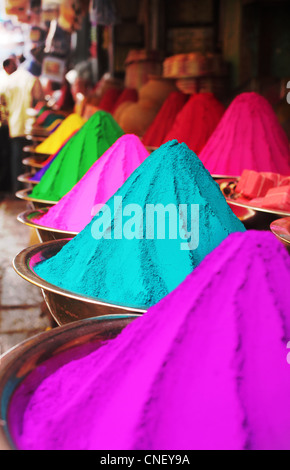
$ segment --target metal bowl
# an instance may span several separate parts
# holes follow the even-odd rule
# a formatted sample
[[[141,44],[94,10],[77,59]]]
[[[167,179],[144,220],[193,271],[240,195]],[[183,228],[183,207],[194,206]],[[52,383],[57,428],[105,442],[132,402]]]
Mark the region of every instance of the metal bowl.
[[[290,214],[286,212],[264,208],[257,207],[243,203],[238,202],[231,196],[225,197],[228,204],[237,217],[241,220],[247,229],[260,230],[270,230],[270,226],[272,222],[278,219],[290,216]],[[217,181],[219,185],[225,182],[230,182],[234,179],[229,177],[227,178],[222,178]],[[242,219],[240,215],[244,213],[243,218]]]
[[[289,217],[281,218],[276,220],[271,223],[270,228],[272,232],[288,249],[290,252],[290,215]]]
[[[34,198],[30,196],[31,192],[31,188],[27,188],[16,192],[16,197],[23,200],[27,201],[33,209],[46,208],[46,207],[55,205],[58,202],[54,201],[50,201],[39,199]]]
[[[16,256],[13,262],[13,266],[16,272],[23,278],[41,289],[48,308],[52,316],[58,325],[62,325],[83,319],[107,315],[116,315],[129,313],[142,314],[147,311],[148,307],[136,307],[128,305],[121,305],[79,294],[63,289],[55,285],[49,283],[36,274],[34,269],[37,264],[54,256],[71,240],[69,239],[52,241],[26,248]]]
[[[44,166],[44,161],[38,160],[37,158],[31,157],[27,157],[22,160],[22,164],[25,166],[32,167],[30,168],[42,169]]]
[[[17,178],[18,181],[23,183],[31,185],[35,185],[39,184],[39,181],[36,181],[32,180],[33,174],[31,173],[24,173],[26,174],[19,175]]]
[[[41,243],[54,240],[66,239],[75,237],[79,232],[70,232],[53,228],[50,228],[37,223],[34,219],[39,219],[48,212],[49,208],[43,208],[45,209],[32,210],[28,210],[22,213],[17,216],[17,220],[27,226],[36,230],[38,236]]]
[[[0,450],[17,450],[16,438],[22,426],[23,417],[30,395],[46,376],[53,373],[61,366],[76,359],[83,357],[99,348],[103,343],[118,336],[123,329],[139,316],[127,313],[126,315],[105,316],[72,323],[37,335],[19,344],[0,357],[1,364],[0,377]]]
[[[28,146],[24,147],[23,151],[31,156],[35,156],[34,157],[39,159],[40,160],[44,160],[48,159],[51,155],[52,154],[48,154],[39,152],[36,151],[36,146]]]

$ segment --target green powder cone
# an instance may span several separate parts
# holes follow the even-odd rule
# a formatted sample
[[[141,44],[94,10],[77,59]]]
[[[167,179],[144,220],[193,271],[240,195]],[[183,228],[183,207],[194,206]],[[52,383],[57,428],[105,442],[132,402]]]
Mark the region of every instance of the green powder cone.
[[[230,233],[246,231],[244,226],[231,210],[218,186],[197,156],[185,145],[173,140],[163,145],[149,156],[133,173],[107,203],[106,209],[97,213],[90,223],[54,257],[36,266],[36,273],[46,281],[65,289],[109,302],[138,307],[148,307],[156,303],[179,285],[211,251],[215,249]],[[148,217],[148,206],[158,204],[172,209],[182,207],[177,235],[174,231],[174,217],[168,217],[164,236],[162,224],[154,223]],[[191,218],[188,210],[192,205],[199,206],[199,215],[190,223]],[[198,238],[192,247],[188,246],[193,237],[186,234],[199,227]],[[137,208],[141,208],[141,218],[135,217]],[[103,234],[98,238],[98,226]],[[108,216],[108,224],[104,216]]]
[[[104,111],[98,111],[93,115],[71,139],[66,144],[61,150],[41,179],[40,183],[32,189],[31,197],[49,201],[58,201],[77,184],[89,169],[124,133],[112,116]]]

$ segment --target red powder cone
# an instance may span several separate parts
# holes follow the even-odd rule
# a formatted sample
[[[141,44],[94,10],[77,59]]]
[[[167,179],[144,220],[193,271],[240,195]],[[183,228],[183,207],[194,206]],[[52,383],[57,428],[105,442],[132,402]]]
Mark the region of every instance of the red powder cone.
[[[184,106],[188,100],[189,96],[184,93],[180,92],[172,92],[165,101],[156,117],[151,125],[148,129],[143,137],[142,141],[145,146],[159,147],[163,143],[166,136],[170,130],[175,120],[177,115],[181,110]]]
[[[125,88],[119,96],[112,110],[112,115],[120,105],[125,102],[137,102],[138,100],[138,91],[135,89],[129,88]]]
[[[181,143],[183,142],[198,155],[205,145],[215,129],[223,115],[224,111],[224,106],[216,99],[212,93],[199,93],[191,96],[191,97],[178,114],[171,129],[166,136],[163,142],[164,143],[171,140],[176,139]]]
[[[99,104],[98,108],[102,110],[107,112],[112,113],[115,104],[122,92],[122,90],[121,89],[113,88],[109,88],[104,94]]]

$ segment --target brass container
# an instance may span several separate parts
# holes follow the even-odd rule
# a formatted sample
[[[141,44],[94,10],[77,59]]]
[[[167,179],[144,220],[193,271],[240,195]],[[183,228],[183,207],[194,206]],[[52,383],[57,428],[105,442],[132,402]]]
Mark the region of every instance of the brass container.
[[[35,272],[35,266],[41,262],[54,256],[71,240],[66,239],[62,240],[52,241],[26,248],[17,255],[13,261],[13,266],[16,272],[24,279],[41,289],[46,303],[51,314],[59,326],[83,319],[107,315],[115,315],[131,313],[136,314],[143,314],[149,307],[136,308],[135,306],[115,304],[102,299],[98,299],[75,293],[61,288],[46,281],[38,276]]]
[[[88,354],[100,347],[104,341],[110,340],[118,336],[124,328],[136,319],[139,315],[127,314],[125,315],[106,316],[79,321],[41,333],[19,344],[0,357],[1,366],[0,371],[0,450],[17,450],[15,439],[22,424],[24,412],[30,395],[46,376],[51,374],[64,364]],[[34,371],[38,379],[33,379],[33,385],[28,381]]]

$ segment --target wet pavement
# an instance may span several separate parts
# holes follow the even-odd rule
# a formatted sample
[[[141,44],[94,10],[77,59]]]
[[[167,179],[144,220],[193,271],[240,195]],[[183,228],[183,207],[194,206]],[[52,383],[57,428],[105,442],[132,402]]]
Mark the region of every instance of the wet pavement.
[[[25,248],[39,242],[36,234],[33,230],[17,221],[17,215],[27,209],[25,202],[7,194],[0,197],[0,355],[4,353],[21,342],[54,326],[52,319],[43,300],[42,294],[40,289],[20,277],[14,270],[12,263],[15,256]]]

